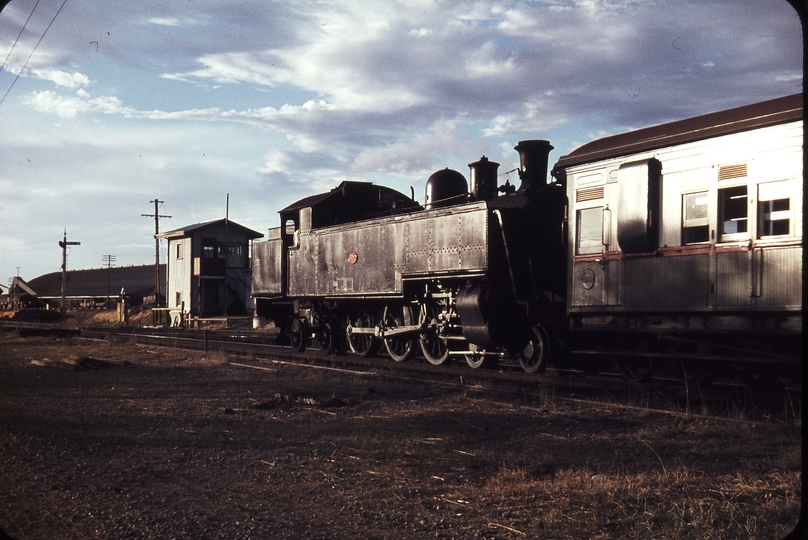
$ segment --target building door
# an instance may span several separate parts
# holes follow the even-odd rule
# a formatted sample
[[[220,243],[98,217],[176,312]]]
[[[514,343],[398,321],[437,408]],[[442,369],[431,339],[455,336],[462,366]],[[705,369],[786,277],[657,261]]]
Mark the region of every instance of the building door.
[[[203,281],[202,299],[203,313],[206,314],[221,314],[220,293],[220,281],[208,280]]]

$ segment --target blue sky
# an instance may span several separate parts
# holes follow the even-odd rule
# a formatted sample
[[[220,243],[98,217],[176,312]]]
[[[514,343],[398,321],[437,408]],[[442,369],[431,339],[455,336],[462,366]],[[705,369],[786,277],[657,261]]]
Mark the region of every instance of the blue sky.
[[[69,250],[68,268],[102,268],[104,255],[116,255],[116,266],[154,263],[154,228],[152,199],[161,199],[161,232],[225,216],[228,193],[230,219],[260,232],[279,224],[277,211],[298,199],[330,189],[344,180],[364,180],[392,186],[423,201],[425,181],[433,171],[450,166],[468,177],[468,164],[487,154],[505,172],[519,165],[514,145],[522,139],[547,138],[555,147],[551,161],[598,137],[796,93],[802,91],[803,48],[800,21],[792,7],[783,0],[568,1],[460,2],[441,1],[375,2],[237,1],[115,2],[68,0],[54,20],[63,0],[30,0],[12,0],[0,14],[0,58],[6,59],[0,74],[0,107],[0,282],[18,273],[27,280],[60,269],[62,232],[82,244]],[[32,50],[52,19],[53,23],[31,56]]]

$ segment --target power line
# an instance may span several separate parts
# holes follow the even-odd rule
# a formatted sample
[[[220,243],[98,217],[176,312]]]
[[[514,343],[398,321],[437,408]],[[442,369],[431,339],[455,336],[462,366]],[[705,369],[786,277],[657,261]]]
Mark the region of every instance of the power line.
[[[38,6],[39,0],[37,0],[29,15],[21,29],[12,46],[8,54],[4,60],[2,65],[0,65],[0,72],[6,64],[6,63],[17,44],[21,36],[32,16],[37,6]]]
[[[137,209],[133,207],[108,218],[102,218],[99,223],[91,224],[86,227],[75,230],[74,233],[81,233],[91,231],[86,237],[90,239],[109,236],[107,231],[111,228],[116,231],[119,229],[118,224],[125,221],[133,224],[138,220],[135,220],[136,214],[129,214]],[[32,241],[18,240],[19,246],[15,247],[3,246],[2,252],[19,252],[40,251],[49,250],[52,240],[36,240]],[[43,247],[36,247],[41,245]]]
[[[66,4],[67,0],[63,0],[61,5],[39,39],[26,60],[23,66],[17,74],[11,84],[9,88],[0,100],[0,105],[1,105],[17,81],[27,65],[35,51],[39,45],[49,29],[61,11],[65,4]]]

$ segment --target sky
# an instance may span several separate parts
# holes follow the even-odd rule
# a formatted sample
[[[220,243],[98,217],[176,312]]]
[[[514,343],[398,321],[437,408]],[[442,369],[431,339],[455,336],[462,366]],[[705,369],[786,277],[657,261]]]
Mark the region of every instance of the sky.
[[[519,166],[514,146],[522,139],[547,139],[554,145],[549,164],[578,147],[600,137],[801,92],[803,63],[802,27],[795,9],[783,0],[549,1],[423,1],[189,0],[183,1],[11,0],[0,15],[0,284],[18,275],[27,280],[61,269],[63,233],[69,238],[68,269],[101,268],[112,254],[116,266],[154,264],[154,221],[156,198],[161,232],[224,217],[262,233],[279,225],[278,210],[301,198],[330,190],[344,180],[370,181],[411,193],[423,204],[426,180],[432,172],[449,166],[468,178],[468,165],[486,154],[505,173]],[[500,178],[519,184],[512,172]]]

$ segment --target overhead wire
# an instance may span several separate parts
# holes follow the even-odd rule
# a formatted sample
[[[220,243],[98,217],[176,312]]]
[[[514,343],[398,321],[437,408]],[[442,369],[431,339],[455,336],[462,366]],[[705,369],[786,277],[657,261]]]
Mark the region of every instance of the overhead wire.
[[[6,92],[0,100],[0,106],[2,104],[26,67],[28,63],[44,37],[68,0],[64,0],[48,25],[45,29],[26,60],[24,64],[14,79]]]
[[[1,105],[27,66],[34,53],[49,30],[65,5],[68,0],[64,0],[41,35],[25,62],[17,74],[9,87],[0,100]],[[21,29],[6,57],[0,67],[0,71],[2,71],[16,46],[21,36],[31,19],[40,1],[37,0],[29,15]],[[32,245],[50,243],[50,239],[27,244],[21,250],[5,248],[4,251],[16,252],[19,251],[42,251],[51,249],[50,247],[32,248]],[[104,226],[110,226],[115,223],[131,217],[123,213],[105,222]],[[98,229],[98,227],[87,227],[76,231],[77,232],[86,231],[92,229]],[[91,235],[92,238],[98,235]]]
[[[133,224],[140,224],[134,209],[131,209],[127,212],[121,213],[115,216],[107,218],[103,218],[99,215],[99,220],[94,222],[89,219],[87,226],[73,230],[73,234],[82,233],[86,231],[92,231],[96,234],[91,235],[92,237],[105,235],[107,229],[114,226],[117,228],[120,223],[127,222]]]
[[[0,67],[0,72],[4,68],[10,56],[17,44],[21,36],[32,16],[40,0],[37,0],[29,15],[21,29],[12,46],[8,54]]]
[[[139,214],[136,214],[140,207],[134,207],[124,210],[109,218],[104,218],[97,222],[78,229],[71,229],[71,235],[82,234],[82,238],[91,239],[108,235],[110,230],[117,230],[120,224],[124,222],[128,223],[134,226],[140,225]],[[1,250],[5,252],[16,252],[43,251],[52,249],[53,239],[42,240],[28,242],[18,248],[5,246]],[[95,231],[90,235],[83,234],[88,231]],[[43,247],[35,247],[39,245],[43,245]]]

